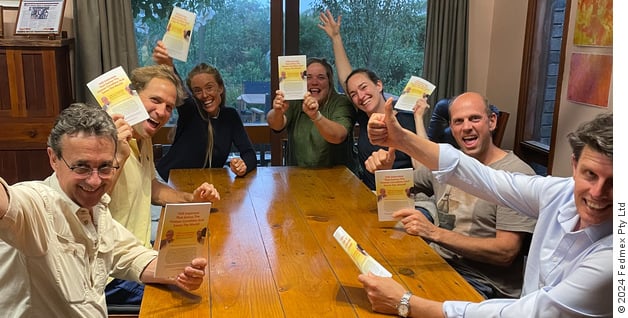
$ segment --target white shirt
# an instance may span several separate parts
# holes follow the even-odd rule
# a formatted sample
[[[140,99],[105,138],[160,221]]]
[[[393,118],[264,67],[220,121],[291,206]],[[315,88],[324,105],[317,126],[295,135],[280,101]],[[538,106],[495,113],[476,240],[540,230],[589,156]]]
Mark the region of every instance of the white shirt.
[[[129,232],[112,218],[108,210],[109,197],[105,194],[99,203],[91,211],[77,206],[61,189],[54,174],[44,181],[28,181],[9,186],[0,177],[0,185],[5,187],[9,195],[9,204],[7,212],[0,220],[0,295],[0,314],[7,317],[107,317],[104,289],[109,274],[118,278],[138,281],[144,268],[156,256],[156,252],[146,248]]]
[[[612,219],[600,224],[576,231],[572,231],[579,219],[574,200],[574,179],[570,178],[531,176],[494,170],[465,155],[448,145],[440,145],[439,171],[434,172],[438,181],[448,183],[485,200],[498,203],[529,216],[538,218],[527,260],[521,299],[492,299],[477,303],[454,301],[443,302],[443,311],[447,317],[476,317],[480,318],[497,317],[612,317]]]

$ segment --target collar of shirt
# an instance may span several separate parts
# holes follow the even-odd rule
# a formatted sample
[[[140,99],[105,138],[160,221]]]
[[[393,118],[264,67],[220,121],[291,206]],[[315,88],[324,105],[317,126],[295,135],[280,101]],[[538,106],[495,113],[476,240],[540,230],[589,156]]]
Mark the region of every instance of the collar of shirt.
[[[565,233],[569,233],[584,232],[589,238],[593,242],[597,241],[612,233],[612,219],[604,222],[600,224],[592,225],[577,231],[573,231],[580,218],[574,200],[571,200],[559,208],[557,216],[557,220]]]

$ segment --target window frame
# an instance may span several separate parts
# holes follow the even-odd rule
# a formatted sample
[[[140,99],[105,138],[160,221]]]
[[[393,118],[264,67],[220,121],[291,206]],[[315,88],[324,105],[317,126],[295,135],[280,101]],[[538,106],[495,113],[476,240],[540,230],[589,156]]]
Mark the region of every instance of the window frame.
[[[547,175],[551,174],[555,147],[559,108],[563,77],[566,47],[568,36],[569,14],[571,7],[571,1],[566,0],[562,36],[560,59],[558,70],[550,141],[549,146],[536,141],[532,140],[533,135],[537,129],[536,123],[540,121],[543,104],[539,102],[541,96],[545,95],[546,81],[542,81],[543,85],[539,87],[539,78],[546,75],[549,43],[548,38],[552,34],[544,28],[548,15],[552,13],[552,3],[556,0],[530,0],[528,5],[522,66],[515,136],[514,153],[526,162],[541,165],[547,167]]]

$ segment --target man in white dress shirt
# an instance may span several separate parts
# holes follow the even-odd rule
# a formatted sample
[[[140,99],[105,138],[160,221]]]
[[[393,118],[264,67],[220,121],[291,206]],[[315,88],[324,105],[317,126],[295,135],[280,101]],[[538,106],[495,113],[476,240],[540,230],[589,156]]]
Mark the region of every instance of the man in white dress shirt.
[[[602,114],[567,136],[573,151],[572,159],[573,177],[566,178],[531,176],[494,170],[463,154],[449,145],[434,143],[402,128],[392,114],[392,101],[387,101],[385,114],[373,114],[368,123],[368,135],[373,144],[395,148],[407,153],[433,171],[438,180],[452,185],[483,199],[507,206],[521,213],[538,219],[529,252],[521,299],[492,299],[477,303],[458,301],[437,302],[413,295],[392,279],[360,274],[359,279],[364,286],[374,311],[392,313],[406,317],[612,317],[612,295],[613,151],[613,118],[611,113]]]

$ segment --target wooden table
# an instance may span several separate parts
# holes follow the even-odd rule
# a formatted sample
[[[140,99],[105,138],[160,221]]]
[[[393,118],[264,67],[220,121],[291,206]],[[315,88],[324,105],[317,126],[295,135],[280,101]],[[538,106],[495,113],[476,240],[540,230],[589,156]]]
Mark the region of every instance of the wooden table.
[[[191,191],[204,181],[214,184],[220,192],[221,200],[213,205],[209,226],[210,231],[208,276],[202,287],[191,295],[175,288],[156,285],[146,286],[140,317],[367,317],[382,316],[373,312],[361,284],[357,280],[359,271],[332,236],[335,229],[340,225],[370,254],[392,273],[394,278],[415,294],[435,300],[481,300],[480,295],[419,237],[407,235],[404,231],[377,222],[376,196],[354,175],[344,167],[325,169],[308,169],[292,167],[260,167],[243,178],[238,178],[226,169],[188,169],[171,171],[170,182],[177,189]]]

